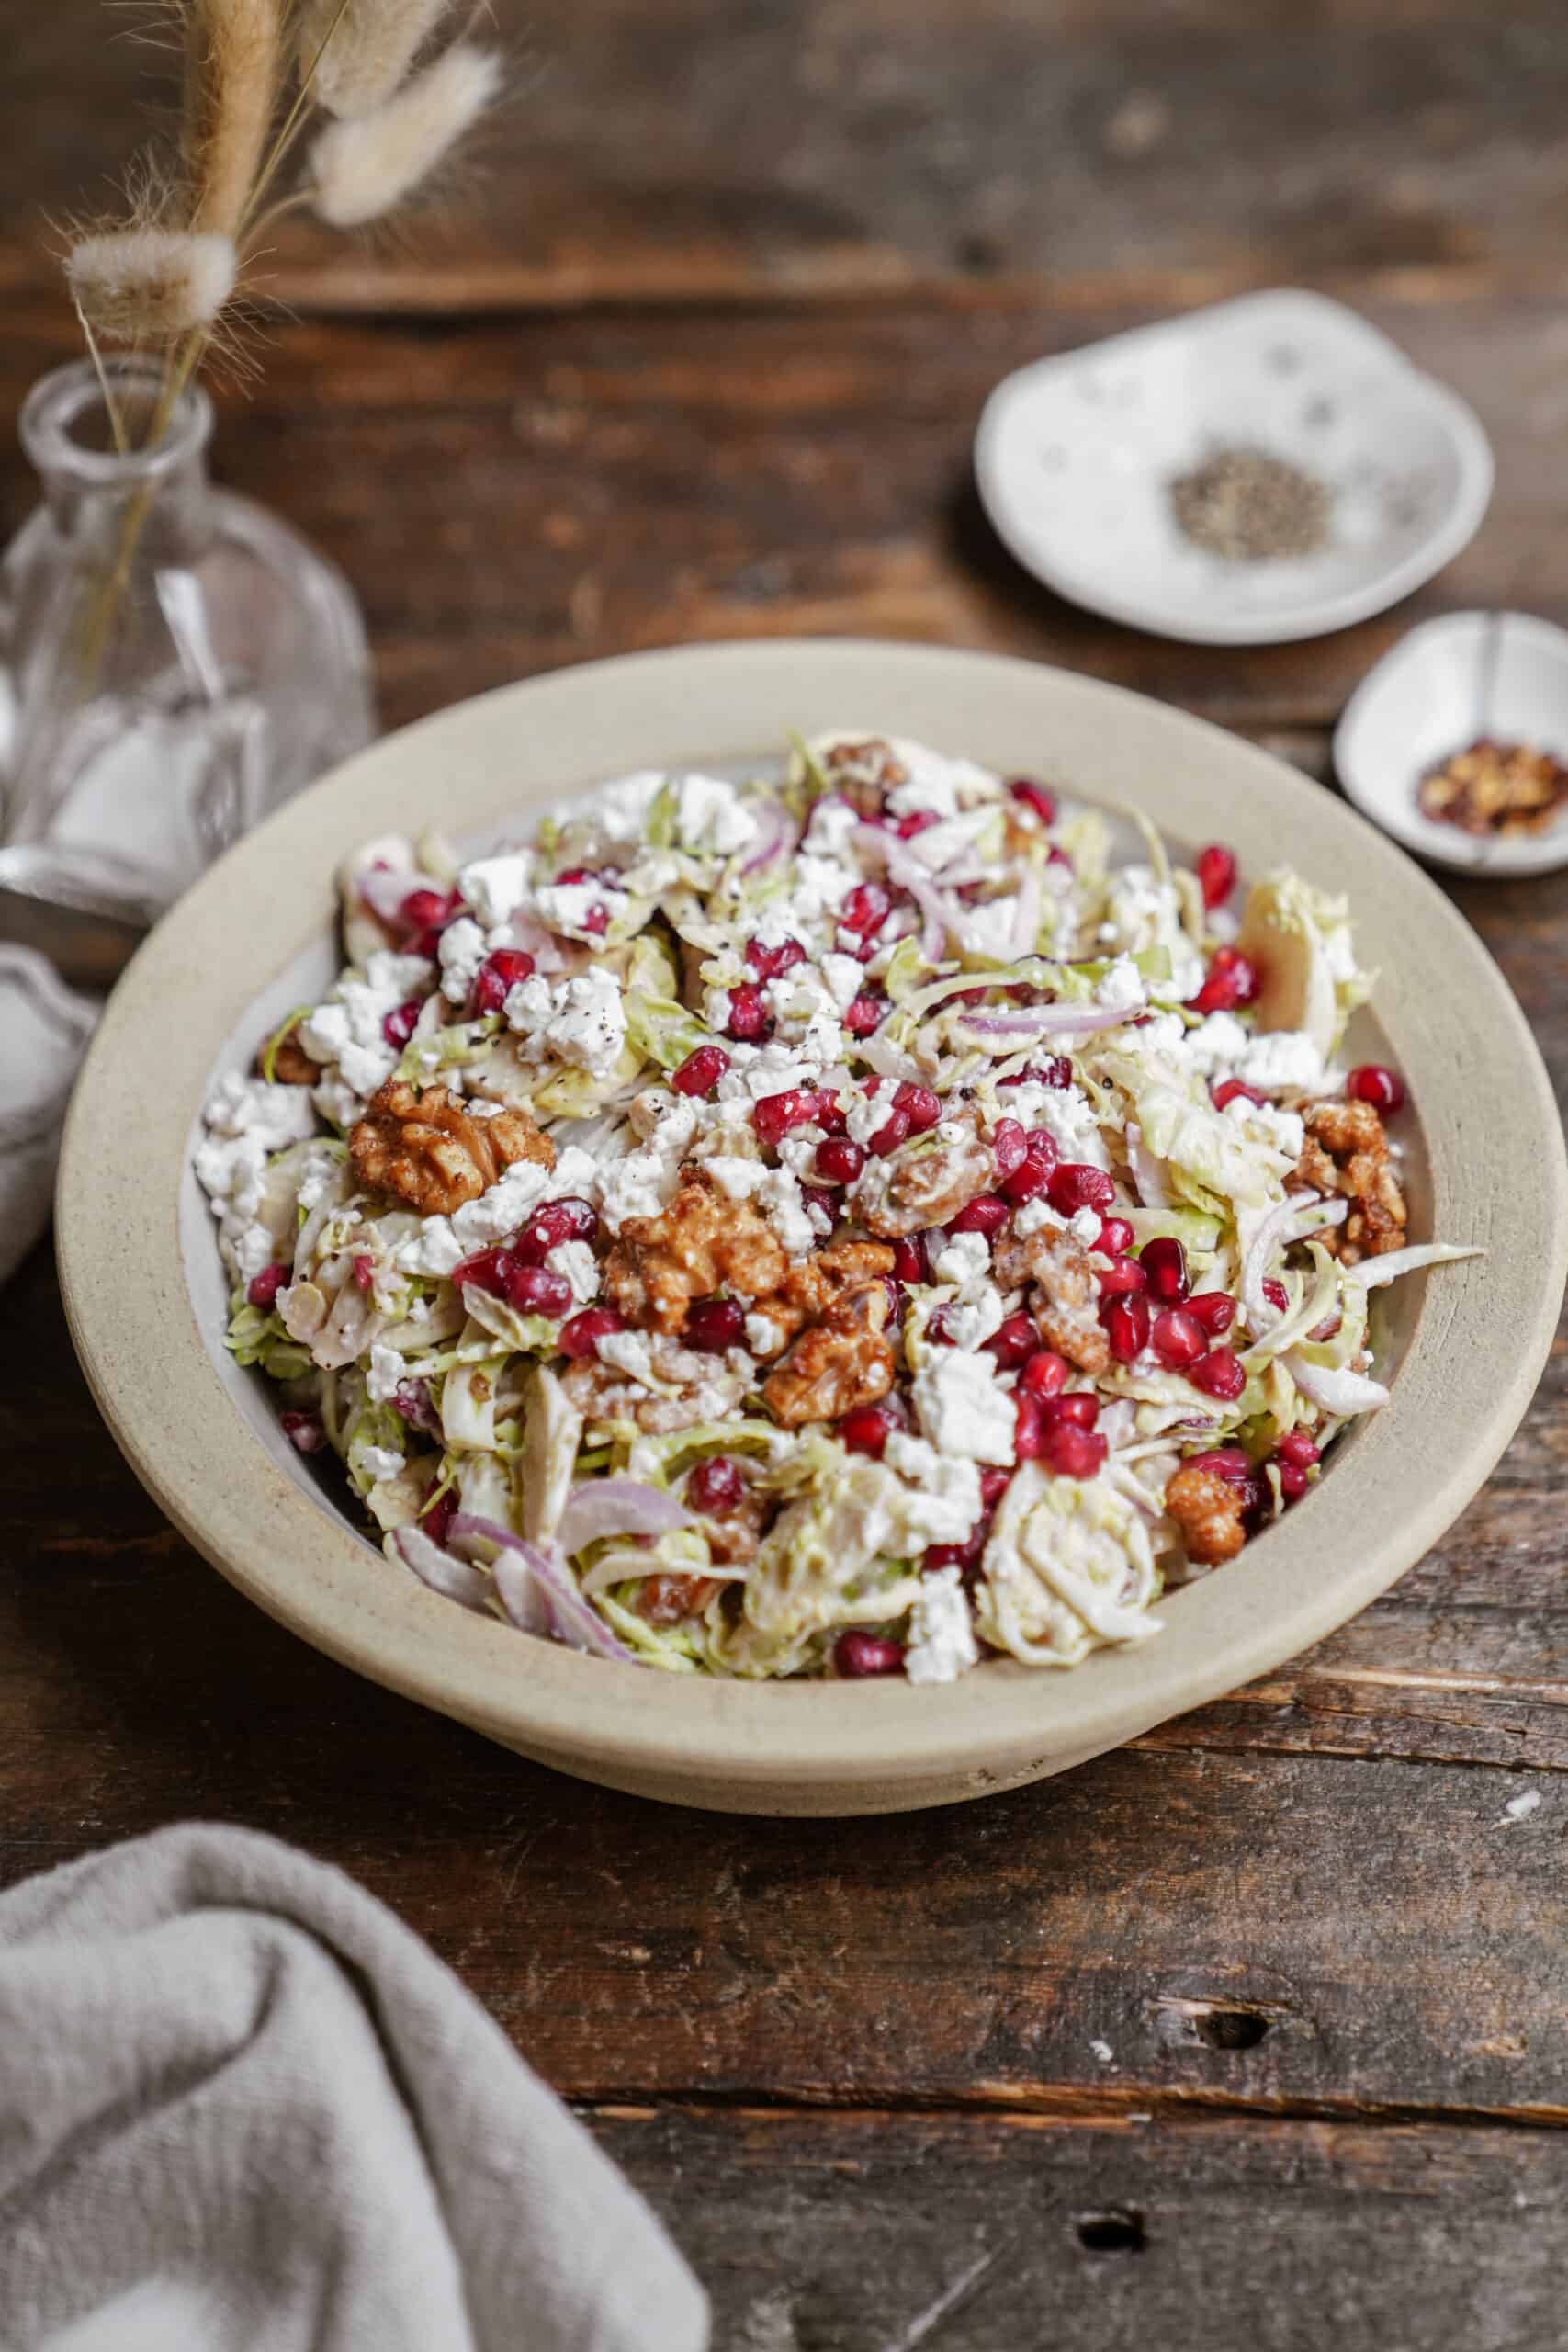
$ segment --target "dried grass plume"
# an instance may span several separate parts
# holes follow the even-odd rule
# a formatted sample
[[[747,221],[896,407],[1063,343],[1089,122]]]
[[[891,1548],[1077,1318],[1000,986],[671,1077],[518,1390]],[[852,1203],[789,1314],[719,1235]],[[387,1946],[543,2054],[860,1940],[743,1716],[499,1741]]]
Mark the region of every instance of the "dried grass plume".
[[[81,315],[95,336],[112,342],[165,343],[213,324],[232,295],[236,277],[236,254],[232,240],[223,235],[139,228],[84,236],[74,242],[65,261],[67,281]]]
[[[341,228],[356,227],[382,217],[425,180],[498,96],[503,76],[501,58],[468,42],[457,42],[414,76],[376,112],[357,119],[335,121],[315,140],[310,157],[314,210],[325,222]]]
[[[311,95],[323,108],[341,119],[359,119],[382,107],[402,82],[447,9],[449,0],[302,0],[295,40],[296,59],[301,77],[310,75]]]

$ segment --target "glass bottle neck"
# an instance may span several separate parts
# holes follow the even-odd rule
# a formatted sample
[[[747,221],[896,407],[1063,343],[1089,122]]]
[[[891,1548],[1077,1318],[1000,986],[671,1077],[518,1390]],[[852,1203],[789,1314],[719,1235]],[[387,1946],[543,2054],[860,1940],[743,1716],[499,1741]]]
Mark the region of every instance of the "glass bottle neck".
[[[189,386],[172,402],[153,447],[138,446],[164,416],[162,380],[155,367],[135,360],[109,360],[103,383],[90,362],[77,362],[55,371],[37,384],[22,410],[19,436],[35,467],[56,534],[84,558],[99,558],[124,549],[128,515],[140,518],[133,540],[135,571],[143,572],[191,560],[209,534],[209,496],[206,456],[213,413],[204,391]]]

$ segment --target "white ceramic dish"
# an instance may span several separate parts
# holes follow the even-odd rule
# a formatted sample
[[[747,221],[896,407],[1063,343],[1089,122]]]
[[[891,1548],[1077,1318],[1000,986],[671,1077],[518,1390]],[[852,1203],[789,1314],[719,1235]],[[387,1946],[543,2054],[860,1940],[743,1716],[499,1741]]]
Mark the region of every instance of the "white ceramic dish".
[[[1551,1338],[1568,1257],[1568,1171],[1552,1094],[1523,1017],[1475,935],[1411,861],[1332,797],[1247,743],[1138,695],[1026,662],[911,646],[778,641],[683,650],[585,666],[489,695],[388,739],[285,808],[223,858],[162,923],[126,973],[92,1045],[67,1126],[58,1196],[58,1250],[72,1331],[98,1402],[134,1468],[185,1535],[258,1604],[337,1659],[535,1758],[611,1785],[725,1810],[827,1815],[891,1811],[978,1795],[1061,1770],[1276,1666],[1363,1607],[1436,1542],[1491,1469],[1528,1404]],[[885,726],[1009,772],[1032,768],[1077,798],[1144,807],[1179,846],[1224,835],[1252,874],[1284,860],[1320,886],[1353,881],[1381,985],[1348,1037],[1349,1057],[1393,1061],[1409,1080],[1405,1173],[1414,1232],[1483,1245],[1487,1257],[1396,1285],[1378,1343],[1392,1400],[1337,1447],[1323,1483],[1235,1563],[1161,1603],[1158,1637],[1059,1674],[994,1660],[953,1685],[693,1679],[586,1657],[457,1610],[388,1563],[282,1435],[270,1393],[224,1352],[225,1282],[189,1157],[197,1114],[216,1073],[248,1062],[260,1037],[335,972],[333,871],[370,834],[440,822],[463,847],[492,842],[594,783],[640,766],[727,767],[841,724]]]
[[[1414,628],[1366,675],[1342,713],[1334,740],[1335,768],[1348,796],[1364,814],[1424,860],[1456,870],[1504,877],[1546,873],[1568,865],[1568,809],[1537,835],[1480,838],[1423,814],[1416,792],[1423,774],[1483,734],[1529,743],[1568,761],[1568,631],[1521,612],[1460,612],[1442,616]]]
[[[1261,644],[1323,635],[1383,610],[1421,585],[1468,544],[1485,513],[1494,479],[1491,448],[1475,413],[1452,391],[1414,368],[1389,339],[1348,309],[1315,293],[1280,288],[1213,306],[1036,363],[1008,377],[989,397],[977,431],[975,458],[979,492],[996,529],[1021,563],[1070,601],[1158,634],[1198,643]],[[1312,557],[1250,564],[1224,561],[1190,544],[1171,515],[1168,482],[1219,447],[1256,445],[1328,481],[1336,493],[1330,543]]]

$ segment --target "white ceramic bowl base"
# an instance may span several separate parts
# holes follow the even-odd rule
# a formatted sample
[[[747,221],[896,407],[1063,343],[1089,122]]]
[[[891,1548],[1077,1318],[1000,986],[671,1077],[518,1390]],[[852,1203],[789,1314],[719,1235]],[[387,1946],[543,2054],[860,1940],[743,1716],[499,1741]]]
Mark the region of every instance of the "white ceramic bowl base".
[[[987,401],[976,439],[976,479],[993,525],[1017,559],[1048,585],[1079,605],[1162,635],[1195,642],[1245,644],[1290,640],[1333,631],[1383,609],[1422,584],[1470,540],[1484,514],[1494,477],[1490,448],[1478,420],[1460,397],[1414,368],[1386,336],[1344,306],[1315,294],[1281,288],[1211,307],[1034,364],[1005,379]],[[1194,546],[1175,524],[1168,482],[1221,447],[1253,445],[1326,481],[1336,494],[1328,543],[1313,556],[1247,563],[1224,560]]]

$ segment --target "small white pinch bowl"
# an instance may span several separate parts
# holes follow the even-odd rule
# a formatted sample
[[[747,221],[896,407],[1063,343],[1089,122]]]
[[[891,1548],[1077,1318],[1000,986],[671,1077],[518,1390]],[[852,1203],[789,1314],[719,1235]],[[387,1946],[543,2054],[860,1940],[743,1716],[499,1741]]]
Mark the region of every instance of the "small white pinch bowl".
[[[1487,510],[1495,474],[1491,448],[1479,419],[1457,394],[1414,367],[1393,342],[1349,309],[1318,294],[1286,288],[1241,298],[1089,345],[1015,371],[990,394],[977,430],[974,459],[979,493],[998,536],[1028,571],[1071,602],[1162,636],[1201,644],[1266,644],[1324,635],[1388,608],[1432,577],[1471,540]],[[1168,483],[1221,447],[1255,446],[1327,481],[1336,493],[1327,544],[1312,556],[1239,563],[1211,555],[1184,537],[1172,514]]]
[[[1568,865],[1568,807],[1539,833],[1508,837],[1474,835],[1422,813],[1416,796],[1421,775],[1483,734],[1536,746],[1568,762],[1568,631],[1523,613],[1465,611],[1445,616],[1415,628],[1367,673],[1340,717],[1334,739],[1335,767],[1347,795],[1363,814],[1424,861],[1459,871],[1508,878],[1544,873]]]

